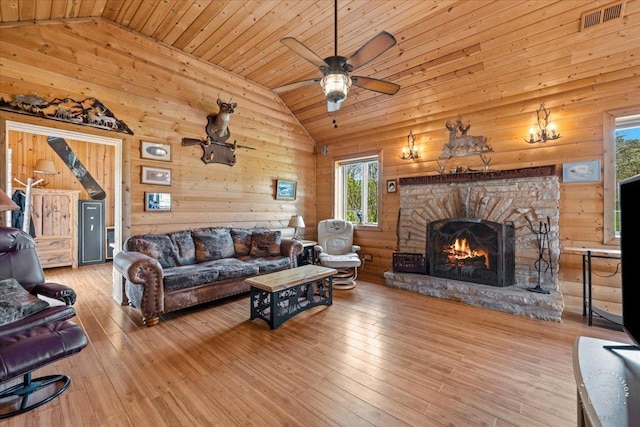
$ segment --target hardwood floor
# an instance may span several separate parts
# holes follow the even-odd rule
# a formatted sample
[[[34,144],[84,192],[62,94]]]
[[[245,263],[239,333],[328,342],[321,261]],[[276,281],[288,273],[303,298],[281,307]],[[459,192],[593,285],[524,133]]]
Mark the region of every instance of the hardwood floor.
[[[272,332],[263,320],[250,321],[248,296],[164,316],[156,327],[143,327],[138,313],[129,307],[120,307],[111,297],[111,264],[73,268],[46,269],[47,280],[71,285],[78,293],[76,322],[84,328],[90,343],[81,353],[36,371],[38,375],[62,371],[72,377],[71,387],[60,397],[34,411],[3,421],[6,426],[193,426],[201,425],[384,426],[410,425],[415,426],[576,426],[576,396],[571,357],[574,338],[584,335],[630,343],[623,333],[600,327],[589,327],[578,313],[566,313],[563,323],[546,322],[419,295],[360,281],[353,291],[334,291],[334,305],[306,310]]]

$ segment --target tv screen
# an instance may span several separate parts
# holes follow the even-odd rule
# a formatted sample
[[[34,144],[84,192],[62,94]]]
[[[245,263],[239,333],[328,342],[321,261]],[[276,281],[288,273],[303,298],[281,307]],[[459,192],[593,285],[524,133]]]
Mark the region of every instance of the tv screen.
[[[623,328],[636,345],[640,345],[640,269],[634,267],[640,262],[640,216],[635,205],[640,199],[640,174],[619,182],[620,220],[620,241],[622,276],[622,306]]]

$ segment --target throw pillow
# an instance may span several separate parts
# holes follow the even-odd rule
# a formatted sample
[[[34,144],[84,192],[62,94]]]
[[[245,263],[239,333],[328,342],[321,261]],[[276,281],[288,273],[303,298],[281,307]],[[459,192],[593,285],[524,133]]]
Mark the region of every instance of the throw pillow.
[[[245,229],[231,229],[231,234],[233,241],[235,252],[235,256],[238,257],[249,255],[251,250],[252,236],[252,231]]]
[[[281,254],[281,231],[268,231],[266,232],[253,232],[252,236],[251,251],[251,256],[259,257],[276,256]]]
[[[198,263],[208,261],[226,258],[233,257],[235,253],[233,242],[230,232],[227,230],[213,230],[209,233],[205,232],[200,233],[196,232],[192,232],[193,239],[195,244],[196,252],[196,260]]]
[[[47,302],[38,298],[27,291],[13,278],[0,281],[0,326],[12,322],[31,315],[43,310],[49,306]]]
[[[157,235],[149,234],[147,235],[143,235],[131,236],[126,242],[125,246],[128,251],[137,251],[157,260],[163,268],[169,268],[177,266],[177,255],[173,243],[168,235]]]

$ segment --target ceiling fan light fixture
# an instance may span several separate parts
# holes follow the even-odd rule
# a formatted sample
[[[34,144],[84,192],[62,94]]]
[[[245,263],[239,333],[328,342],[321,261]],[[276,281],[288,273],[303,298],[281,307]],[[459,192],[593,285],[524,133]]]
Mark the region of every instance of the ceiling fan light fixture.
[[[336,103],[342,102],[346,99],[349,89],[352,83],[351,78],[345,74],[336,73],[327,75],[321,80],[321,84],[324,93],[328,101]]]

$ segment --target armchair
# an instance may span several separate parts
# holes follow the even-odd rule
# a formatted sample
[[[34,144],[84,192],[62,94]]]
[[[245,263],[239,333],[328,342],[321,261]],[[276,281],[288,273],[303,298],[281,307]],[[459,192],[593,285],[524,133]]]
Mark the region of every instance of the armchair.
[[[353,226],[349,221],[334,219],[329,219],[318,222],[318,244],[314,246],[316,257],[321,266],[338,269],[338,274],[333,277],[333,287],[336,289],[351,289],[356,286],[357,270],[361,263],[360,257],[357,252],[361,249],[360,246],[353,244]]]
[[[67,286],[55,283],[44,283],[44,277],[31,236],[16,228],[0,227],[0,420],[31,410],[45,404],[61,394],[68,388],[71,379],[66,375],[50,375],[33,379],[31,371],[79,352],[88,344],[83,329],[69,321],[76,314],[72,305],[76,298],[75,292]],[[60,301],[62,305],[52,305],[36,297],[36,293]],[[22,382],[12,381],[22,376]],[[29,400],[33,394],[34,402]],[[41,389],[44,393],[35,393]]]

